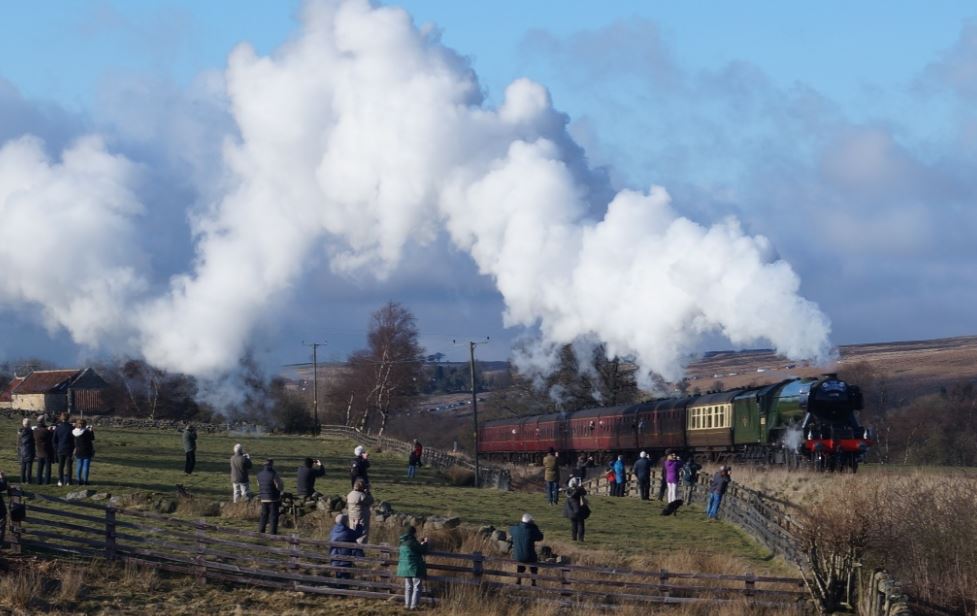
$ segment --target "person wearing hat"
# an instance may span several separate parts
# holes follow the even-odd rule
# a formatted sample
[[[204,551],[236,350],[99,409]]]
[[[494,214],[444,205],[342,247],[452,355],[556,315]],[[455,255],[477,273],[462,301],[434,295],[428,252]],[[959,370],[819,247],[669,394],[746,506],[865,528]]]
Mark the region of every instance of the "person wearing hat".
[[[370,463],[368,459],[368,453],[362,445],[358,445],[354,450],[354,457],[351,464],[350,471],[351,487],[355,487],[355,483],[358,478],[362,479],[366,487],[370,485],[368,474]]]
[[[638,483],[641,500],[650,500],[650,474],[652,464],[647,451],[641,451],[639,458],[634,464],[632,469]]]
[[[259,498],[261,502],[261,512],[259,522],[259,533],[264,533],[270,521],[271,529],[271,534],[277,534],[279,518],[281,496],[283,489],[283,482],[273,465],[273,459],[268,459],[263,468],[257,475],[257,480],[259,491]]]
[[[585,521],[590,515],[590,511],[589,504],[586,498],[587,491],[582,487],[582,481],[576,477],[572,477],[568,484],[566,503],[564,509],[564,516],[568,518],[571,522],[571,535],[573,541],[584,541],[585,527]]]
[[[707,507],[707,514],[710,521],[716,521],[718,517],[718,512],[723,497],[731,480],[731,467],[727,466],[721,466],[714,475],[711,481],[709,491],[709,497]]]
[[[426,564],[423,556],[428,550],[428,541],[426,537],[418,541],[416,537],[416,530],[415,526],[409,526],[400,538],[398,566],[396,576],[404,578],[405,586],[405,609],[415,610],[421,590],[422,579],[426,578]]]
[[[517,567],[517,584],[521,584],[522,575],[528,567],[530,575],[535,576],[538,572],[538,567],[533,565],[538,562],[538,556],[535,549],[535,542],[543,540],[544,536],[529,513],[524,513],[519,524],[509,527],[509,532],[512,542],[513,559],[520,563]],[[531,585],[536,586],[536,580],[531,577]]]

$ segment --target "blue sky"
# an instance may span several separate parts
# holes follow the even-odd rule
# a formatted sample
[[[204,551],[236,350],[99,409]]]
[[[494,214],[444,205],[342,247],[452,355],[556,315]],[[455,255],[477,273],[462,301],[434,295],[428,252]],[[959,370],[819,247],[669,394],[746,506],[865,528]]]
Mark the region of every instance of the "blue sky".
[[[801,277],[801,292],[831,318],[833,344],[977,334],[972,307],[977,298],[974,200],[977,190],[971,171],[977,152],[977,114],[971,111],[977,90],[977,9],[965,2],[753,3],[402,2],[417,24],[436,24],[444,44],[469,59],[491,106],[498,105],[508,84],[524,75],[546,86],[593,165],[606,167],[615,188],[665,186],[679,211],[704,225],[734,215],[749,233],[764,234]],[[193,263],[193,241],[186,217],[156,214],[172,201],[207,202],[197,182],[172,182],[169,174],[194,173],[170,161],[158,126],[145,118],[162,118],[170,105],[204,117],[211,111],[191,99],[207,74],[222,75],[233,46],[246,41],[261,55],[271,54],[297,33],[301,2],[128,2],[11,3],[0,9],[0,114],[0,143],[27,133],[39,135],[52,153],[84,133],[105,134],[110,148],[152,168],[141,196],[159,235],[146,238],[156,274],[149,284],[158,286]],[[261,318],[250,343],[272,363],[303,359],[299,340],[326,337],[337,359],[360,344],[369,311],[387,298],[402,301],[416,312],[427,348],[462,358],[450,339],[491,335],[496,342],[483,352],[501,359],[521,329],[503,329],[501,297],[464,256],[420,256],[392,281],[351,280],[312,268],[290,291],[278,314]],[[1,304],[0,360],[38,354],[69,362],[106,349],[75,344],[61,327],[44,326],[29,304]],[[441,266],[446,271],[432,278],[416,272]],[[724,346],[722,338],[708,338],[703,344]],[[327,304],[329,325],[319,316]]]

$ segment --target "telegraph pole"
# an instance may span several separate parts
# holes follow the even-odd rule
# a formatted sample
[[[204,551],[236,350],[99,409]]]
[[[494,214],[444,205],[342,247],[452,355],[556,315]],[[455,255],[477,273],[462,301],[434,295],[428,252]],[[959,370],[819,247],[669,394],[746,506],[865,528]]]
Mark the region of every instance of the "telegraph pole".
[[[472,396],[472,406],[474,430],[474,455],[475,477],[475,487],[480,487],[479,441],[477,402],[477,391],[475,375],[475,347],[480,344],[484,344],[488,342],[490,338],[486,337],[483,341],[469,341],[470,359],[470,372]]]
[[[313,404],[314,418],[313,435],[317,437],[320,433],[320,426],[318,410],[317,381],[318,374],[317,365],[317,348],[320,346],[325,346],[325,342],[314,342],[306,344],[303,340],[303,346],[309,346],[312,348],[313,368]]]

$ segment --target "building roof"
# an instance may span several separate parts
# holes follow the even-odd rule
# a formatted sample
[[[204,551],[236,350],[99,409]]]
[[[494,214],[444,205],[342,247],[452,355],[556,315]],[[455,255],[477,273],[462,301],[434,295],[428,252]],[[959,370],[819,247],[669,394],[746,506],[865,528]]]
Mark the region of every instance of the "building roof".
[[[12,390],[12,394],[23,395],[49,393],[55,393],[65,390],[72,380],[81,373],[78,369],[71,370],[35,370],[26,377]]]
[[[12,402],[12,393],[14,389],[24,381],[25,377],[19,377],[15,376],[0,392],[0,403],[5,402]]]

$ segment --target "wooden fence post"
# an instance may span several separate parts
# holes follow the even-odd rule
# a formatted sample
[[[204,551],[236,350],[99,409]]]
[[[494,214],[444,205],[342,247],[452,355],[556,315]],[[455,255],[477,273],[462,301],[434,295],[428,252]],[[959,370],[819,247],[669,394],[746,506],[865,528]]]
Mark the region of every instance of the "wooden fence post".
[[[196,540],[196,554],[194,558],[196,565],[195,569],[196,575],[196,582],[205,586],[207,574],[205,560],[205,536],[203,528],[199,527],[195,530]]]
[[[389,575],[388,571],[392,563],[392,553],[388,544],[381,544],[383,548],[380,553],[382,557],[381,567],[385,580],[389,580]],[[391,589],[389,593],[393,594],[397,591]]]
[[[293,533],[289,535],[288,539],[289,547],[288,569],[291,571],[295,571],[298,569],[299,547],[300,540],[298,535]]]
[[[571,580],[569,579],[570,569],[567,567],[560,567],[560,579],[561,587],[563,590],[562,595],[566,596],[570,595],[570,588]]]
[[[751,572],[748,574],[749,578],[745,580],[745,584],[746,588],[745,593],[746,596],[750,597],[754,596],[754,592],[756,584],[755,574]]]
[[[116,511],[114,507],[108,506],[105,511],[105,520],[106,524],[105,531],[105,558],[113,561],[116,557]]]
[[[669,575],[666,569],[662,568],[659,573],[660,587],[663,597],[670,597],[670,592],[668,586]]]
[[[484,555],[479,551],[472,552],[472,561],[473,565],[472,572],[475,579],[480,581],[483,574],[484,566]]]

